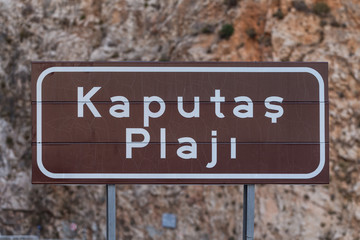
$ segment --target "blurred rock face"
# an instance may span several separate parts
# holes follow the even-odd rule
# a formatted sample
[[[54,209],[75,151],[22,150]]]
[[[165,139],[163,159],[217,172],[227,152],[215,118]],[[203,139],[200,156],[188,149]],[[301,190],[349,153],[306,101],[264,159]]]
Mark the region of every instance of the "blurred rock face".
[[[0,0],[0,234],[38,234],[47,238],[68,238],[105,239],[105,186],[81,186],[31,185],[31,149],[30,62],[38,60],[58,61],[329,61],[330,121],[330,186],[313,186],[265,185],[256,187],[255,232],[256,239],[360,239],[360,172],[360,4],[358,0],[301,1],[279,0],[227,0],[209,1],[171,0],[167,1],[147,0],[126,1],[64,0],[18,1]],[[242,233],[242,186],[135,186],[117,185],[117,237],[123,239],[237,239]],[[166,229],[161,226],[162,213],[172,213],[177,215],[177,229]],[[70,227],[71,223],[76,223],[76,229]]]

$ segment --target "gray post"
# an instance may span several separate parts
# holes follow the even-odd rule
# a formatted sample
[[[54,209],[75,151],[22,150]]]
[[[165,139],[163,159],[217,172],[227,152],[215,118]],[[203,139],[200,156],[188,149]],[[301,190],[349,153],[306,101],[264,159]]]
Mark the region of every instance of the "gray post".
[[[116,200],[115,185],[113,184],[107,184],[106,187],[106,191],[107,199],[106,197],[107,215],[107,240],[115,240],[116,238]]]
[[[244,191],[243,196],[244,194],[243,219],[243,240],[253,240],[254,236],[254,215],[255,195],[255,187],[254,183],[249,185],[244,185]]]

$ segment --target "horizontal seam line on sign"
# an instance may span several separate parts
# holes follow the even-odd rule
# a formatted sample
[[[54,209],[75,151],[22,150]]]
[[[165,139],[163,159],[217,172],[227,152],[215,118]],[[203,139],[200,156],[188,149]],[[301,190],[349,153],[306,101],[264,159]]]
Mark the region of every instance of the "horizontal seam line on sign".
[[[327,144],[330,142],[235,142],[238,144],[248,144],[246,145],[255,144],[265,144],[263,145],[270,144],[268,145],[273,144],[271,145],[278,144],[285,144],[294,145],[298,144],[305,145],[317,145],[323,143]],[[34,145],[39,143],[40,144],[52,145],[71,144],[126,144],[127,142],[32,142]],[[150,142],[147,144],[158,144],[162,143],[171,144],[181,144],[177,142]],[[180,143],[183,145],[190,144],[190,143],[203,144],[213,144],[210,142],[188,142],[184,143]],[[231,142],[217,142],[217,144],[231,144]],[[143,142],[128,142],[129,143],[133,143],[137,144]]]
[[[52,101],[32,101],[32,103],[52,103],[56,104],[67,103],[69,104],[74,103],[110,103],[115,104],[123,101],[118,101],[114,102],[110,101],[54,101],[50,100]],[[290,103],[295,103],[293,104],[302,103],[308,104],[315,103],[313,104],[322,103],[329,103],[329,101],[284,101],[279,104]],[[196,102],[203,103],[208,103],[212,104],[218,101],[192,101],[187,100],[181,102],[186,103],[198,103]],[[140,101],[136,100],[138,101],[129,101],[129,103],[149,103],[158,102],[156,101]],[[249,101],[241,101],[237,102],[233,101],[223,101],[225,102],[220,102],[225,104],[228,103],[234,103],[238,104],[243,103]],[[268,101],[256,100],[251,102],[256,103],[262,103],[267,102],[269,103],[274,101]],[[169,103],[176,103],[179,102],[175,100],[167,101],[166,100],[162,102]]]

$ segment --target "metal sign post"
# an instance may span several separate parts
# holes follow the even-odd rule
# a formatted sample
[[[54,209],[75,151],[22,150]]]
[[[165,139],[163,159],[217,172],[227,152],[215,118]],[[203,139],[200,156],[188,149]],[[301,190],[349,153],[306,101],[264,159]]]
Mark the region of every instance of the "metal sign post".
[[[107,240],[115,240],[116,238],[116,200],[115,185],[113,184],[107,184],[106,187],[106,193],[107,197],[106,201],[107,211]]]
[[[255,195],[255,187],[254,183],[249,185],[244,185],[244,190],[243,197],[244,195],[243,218],[243,240],[253,240],[254,236],[254,215]]]

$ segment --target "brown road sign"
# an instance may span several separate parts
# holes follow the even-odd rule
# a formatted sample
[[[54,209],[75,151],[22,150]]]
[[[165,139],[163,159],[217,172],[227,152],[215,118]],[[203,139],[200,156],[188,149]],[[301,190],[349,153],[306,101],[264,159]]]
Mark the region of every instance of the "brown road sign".
[[[110,184],[114,183],[207,184],[299,183],[304,184],[329,183],[328,98],[327,63],[154,63],[34,62],[32,66],[32,123],[33,183],[93,183]]]

